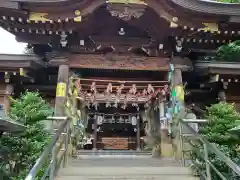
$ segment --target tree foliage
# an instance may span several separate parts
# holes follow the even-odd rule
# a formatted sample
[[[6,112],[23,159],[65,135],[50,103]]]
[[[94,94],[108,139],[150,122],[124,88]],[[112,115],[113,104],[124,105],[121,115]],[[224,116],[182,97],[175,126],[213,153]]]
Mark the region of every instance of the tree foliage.
[[[218,0],[216,1],[220,2],[233,3],[240,3],[240,0]]]
[[[200,133],[204,135],[208,140],[210,142],[214,144],[223,152],[229,157],[237,163],[239,163],[240,159],[240,155],[238,150],[240,139],[237,135],[230,133],[230,129],[236,127],[236,123],[240,118],[240,114],[236,110],[234,104],[220,103],[219,104],[215,104],[208,108],[206,117],[209,121],[208,124],[201,129]],[[216,156],[214,152],[209,152],[209,159],[218,170],[226,177],[230,179],[234,180],[233,173],[229,171],[229,167]],[[204,152],[202,146],[198,146],[193,156],[201,162],[200,165],[202,172],[205,168],[203,157]],[[220,180],[221,178],[212,170],[212,180]]]
[[[235,41],[231,43],[224,45],[220,46],[217,51],[217,55],[216,55],[218,60],[225,61],[240,61],[240,40],[236,40],[238,41]]]
[[[23,124],[27,127],[25,131],[21,134],[19,136],[15,136],[8,134],[1,136],[0,141],[0,147],[2,147],[2,151],[0,155],[0,166],[7,176],[12,180],[23,180],[31,168],[38,158],[49,141],[50,137],[48,133],[45,129],[43,121],[48,116],[52,115],[52,110],[40,96],[38,93],[32,92],[27,92],[18,99],[12,101],[12,105],[10,109],[9,116],[14,120]]]
[[[215,104],[208,108],[208,113],[206,118],[209,120],[208,125],[201,130],[202,133],[207,137],[210,142],[219,144],[220,145],[230,145],[228,146],[236,145],[238,142],[239,138],[229,132],[229,130],[235,127],[236,126],[236,122],[240,119],[240,115],[239,114],[236,110],[234,104],[220,103],[219,104]]]

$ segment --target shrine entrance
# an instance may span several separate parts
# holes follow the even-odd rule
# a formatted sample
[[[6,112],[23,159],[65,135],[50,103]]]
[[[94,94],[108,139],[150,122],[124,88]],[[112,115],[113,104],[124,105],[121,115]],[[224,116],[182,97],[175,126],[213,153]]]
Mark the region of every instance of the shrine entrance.
[[[145,127],[148,122],[144,116],[145,111],[151,106],[155,106],[158,107],[159,101],[165,100],[168,89],[168,86],[166,85],[166,81],[147,81],[133,80],[129,81],[100,79],[86,78],[77,78],[75,81],[75,85],[78,90],[78,99],[82,102],[84,110],[86,114],[87,124],[85,128],[88,143],[85,144],[84,149],[103,150],[140,150],[144,148]],[[159,115],[157,120],[160,121]]]
[[[144,123],[139,113],[128,113],[124,112],[119,108],[106,108],[104,113],[97,112],[95,113],[88,113],[88,117],[89,119],[87,128],[86,132],[90,134],[94,134],[94,125],[95,118],[97,122],[96,133],[97,140],[96,145],[96,149],[109,150],[135,150],[143,148],[144,142],[141,138],[145,136],[144,127]],[[113,111],[116,113],[109,113]]]

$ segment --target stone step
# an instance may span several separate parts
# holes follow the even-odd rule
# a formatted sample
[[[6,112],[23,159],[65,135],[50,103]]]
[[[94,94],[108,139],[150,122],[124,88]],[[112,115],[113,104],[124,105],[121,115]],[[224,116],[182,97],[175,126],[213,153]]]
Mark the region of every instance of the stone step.
[[[117,176],[149,176],[156,175],[154,176],[161,175],[184,175],[186,176],[191,175],[191,171],[187,168],[183,167],[151,167],[147,166],[137,167],[113,167],[109,166],[101,167],[75,167],[71,166],[73,167],[69,167],[62,169],[60,173],[59,171],[59,176],[109,176],[113,177]]]
[[[151,156],[151,152],[140,151],[126,150],[99,150],[95,151],[91,150],[77,150],[76,156],[77,155],[146,155]]]
[[[80,159],[72,159],[70,163],[69,162],[69,166],[80,167],[106,167],[104,166],[113,167],[138,167],[147,167],[145,166],[154,167],[173,166],[181,166],[181,165],[180,161],[177,161],[171,158],[153,158],[151,157],[143,159],[142,157],[131,158],[123,157],[118,159],[110,158],[104,158]]]
[[[153,158],[143,159],[139,158],[133,159],[129,158],[121,159],[115,159],[104,158],[100,159],[72,159],[66,168],[61,169],[57,176],[56,180],[146,180],[180,180],[199,180],[191,175],[191,170],[185,167],[182,167],[180,163],[172,159],[162,158]]]
[[[75,157],[82,159],[94,159],[99,158],[97,159],[101,158],[118,159],[123,159],[121,158],[127,159],[125,158],[129,159],[128,158],[134,159],[137,158],[147,159],[145,158],[151,158],[151,155],[137,155],[131,154],[133,155],[119,154],[89,154],[91,155],[87,154],[80,154],[82,155],[78,155]]]
[[[152,175],[148,176],[87,176],[89,177],[81,176],[65,176],[57,178],[56,180],[199,180],[199,178],[190,176],[186,176],[172,175]]]

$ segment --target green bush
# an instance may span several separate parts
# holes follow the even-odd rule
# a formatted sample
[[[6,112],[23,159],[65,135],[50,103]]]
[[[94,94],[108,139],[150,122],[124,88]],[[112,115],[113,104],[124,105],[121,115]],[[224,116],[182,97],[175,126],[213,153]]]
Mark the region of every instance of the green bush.
[[[50,138],[50,136],[44,127],[42,120],[45,120],[47,116],[51,116],[53,111],[41,97],[38,93],[32,92],[27,92],[18,99],[12,101],[12,105],[10,109],[9,116],[14,120],[23,124],[27,127],[25,131],[18,136],[8,135],[10,134],[1,136],[0,141],[0,147],[3,147],[3,151],[0,155],[0,166],[7,176],[12,180],[24,180],[27,174],[35,163],[37,159],[43,151],[43,150],[48,143]]]
[[[236,122],[240,119],[240,114],[236,110],[234,104],[222,103],[218,103],[220,104],[215,104],[208,108],[207,109],[206,119],[209,120],[208,124],[201,129],[200,132],[202,134],[208,139],[208,141],[214,144],[224,153],[237,163],[240,161],[240,155],[237,151],[239,145],[240,139],[236,134],[230,133],[230,129],[234,128],[236,126]],[[209,159],[218,170],[227,178],[233,180],[232,173],[229,169],[227,165],[218,158],[213,152],[209,152]],[[202,146],[198,146],[195,150],[193,155],[194,159],[198,159],[200,161],[199,165],[202,172],[205,168],[203,157],[203,150]],[[212,169],[212,180],[221,180],[221,179]]]

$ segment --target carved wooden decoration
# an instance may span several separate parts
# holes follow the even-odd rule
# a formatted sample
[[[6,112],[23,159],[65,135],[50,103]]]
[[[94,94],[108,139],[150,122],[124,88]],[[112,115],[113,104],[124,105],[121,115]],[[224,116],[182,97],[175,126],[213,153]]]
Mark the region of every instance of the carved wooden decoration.
[[[130,19],[135,18],[137,19],[141,17],[144,14],[146,6],[144,5],[140,5],[142,6],[137,5],[125,4],[124,5],[118,4],[113,4],[109,3],[108,5],[107,3],[107,9],[108,9],[112,16],[117,17],[122,20],[127,21],[132,20]]]

